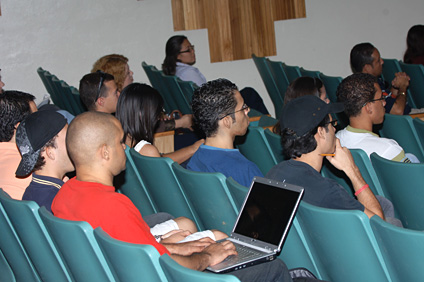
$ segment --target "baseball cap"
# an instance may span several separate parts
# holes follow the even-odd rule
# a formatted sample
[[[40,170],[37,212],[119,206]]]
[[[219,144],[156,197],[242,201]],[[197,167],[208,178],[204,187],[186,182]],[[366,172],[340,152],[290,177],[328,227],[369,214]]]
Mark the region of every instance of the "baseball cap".
[[[25,176],[31,173],[37,161],[42,147],[50,140],[54,137],[64,128],[67,123],[66,119],[60,114],[52,110],[46,110],[44,111],[38,111],[28,116],[21,122],[16,131],[16,144],[22,156],[21,161],[16,171],[16,176]]]
[[[291,101],[283,107],[282,113],[280,117],[280,122],[281,130],[288,128],[294,131],[297,137],[301,137],[302,136],[314,128],[329,114],[342,112],[345,106],[341,103],[333,103],[327,104],[318,97],[311,95],[307,95],[295,99]]]

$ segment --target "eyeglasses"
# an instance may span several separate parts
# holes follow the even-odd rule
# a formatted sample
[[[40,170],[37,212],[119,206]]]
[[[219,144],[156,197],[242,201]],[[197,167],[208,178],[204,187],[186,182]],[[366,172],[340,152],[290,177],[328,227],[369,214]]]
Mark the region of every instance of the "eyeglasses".
[[[189,45],[186,50],[178,52],[181,54],[182,53],[188,53],[192,51],[194,51],[195,46],[193,45]]]
[[[244,103],[241,109],[227,114],[220,118],[220,120],[228,116],[236,113],[241,111],[245,111],[249,109],[249,106],[245,104]]]
[[[100,92],[103,85],[105,79],[106,73],[100,70],[97,70],[97,73],[100,74],[100,80],[99,85],[97,90],[97,94],[95,100],[96,102],[97,100],[100,96]]]
[[[325,125],[330,124],[334,127],[336,127],[338,123],[338,120],[335,119],[329,122],[326,122]]]
[[[378,101],[383,101],[387,98],[383,96],[383,97],[376,99],[371,100],[371,101],[366,102],[361,106],[363,107],[368,103],[370,103]]]

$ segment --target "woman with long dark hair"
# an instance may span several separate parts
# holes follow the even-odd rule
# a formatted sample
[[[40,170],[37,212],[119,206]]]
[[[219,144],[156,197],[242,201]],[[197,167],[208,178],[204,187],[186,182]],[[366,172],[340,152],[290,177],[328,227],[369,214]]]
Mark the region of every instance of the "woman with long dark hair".
[[[404,62],[410,64],[424,64],[424,25],[415,25],[408,30],[407,39],[407,49],[404,55]]]
[[[124,131],[124,141],[126,145],[133,148],[142,155],[154,157],[160,157],[162,156],[153,144],[154,134],[163,110],[163,99],[157,90],[146,84],[136,83],[132,83],[123,89],[117,103],[116,116],[121,123]],[[172,159],[176,162],[181,163],[190,158],[204,141],[203,139],[189,146],[174,152],[162,155]]]
[[[203,74],[194,66],[196,59],[194,45],[192,45],[185,35],[176,35],[168,39],[165,50],[166,54],[162,67],[163,72],[167,75],[174,75],[185,81],[191,81],[200,86],[207,81]],[[264,104],[262,99],[255,89],[250,87],[246,87],[240,91],[240,92],[246,104],[250,107],[264,114],[269,114],[269,113]]]

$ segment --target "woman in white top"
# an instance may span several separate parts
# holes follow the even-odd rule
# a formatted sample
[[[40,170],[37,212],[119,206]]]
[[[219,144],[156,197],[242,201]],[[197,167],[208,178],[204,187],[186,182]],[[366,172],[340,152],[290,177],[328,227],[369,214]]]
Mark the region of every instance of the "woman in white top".
[[[146,156],[155,157],[168,157],[178,163],[182,163],[191,157],[205,140],[200,140],[189,146],[168,154],[160,154],[157,148],[153,145],[154,133],[163,112],[163,99],[157,90],[146,84],[136,83],[132,83],[123,89],[117,103],[116,116],[121,123],[124,131],[124,141],[126,145],[133,148],[141,154]]]

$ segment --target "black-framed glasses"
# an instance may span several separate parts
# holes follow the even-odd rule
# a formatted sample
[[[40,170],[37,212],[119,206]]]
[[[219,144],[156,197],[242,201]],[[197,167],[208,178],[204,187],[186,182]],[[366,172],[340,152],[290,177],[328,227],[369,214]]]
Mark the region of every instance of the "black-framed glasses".
[[[193,45],[189,45],[186,50],[178,52],[181,54],[182,53],[188,53],[192,51],[194,51],[195,46]]]
[[[336,127],[338,123],[338,120],[336,119],[333,120],[329,122],[326,122],[325,125],[330,124],[334,127]]]
[[[371,101],[366,102],[361,106],[363,107],[368,103],[370,103],[378,101],[383,101],[387,99],[385,98],[387,97],[383,96],[380,98],[371,100]]]
[[[243,104],[243,105],[241,109],[227,114],[220,118],[220,120],[228,116],[236,113],[241,111],[245,111],[249,109],[249,106],[247,104]]]
[[[106,73],[100,70],[97,70],[97,73],[100,74],[100,80],[99,85],[97,90],[97,94],[95,100],[96,102],[97,100],[100,96],[100,92],[104,82],[106,75]]]

